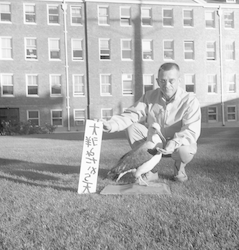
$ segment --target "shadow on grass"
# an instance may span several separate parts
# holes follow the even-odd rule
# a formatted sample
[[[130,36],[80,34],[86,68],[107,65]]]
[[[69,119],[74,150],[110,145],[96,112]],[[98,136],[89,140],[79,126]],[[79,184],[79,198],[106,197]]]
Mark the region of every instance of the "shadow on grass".
[[[55,189],[59,191],[66,191],[77,192],[77,188],[66,187],[54,185],[44,184],[36,183],[32,181],[32,183],[29,179],[29,181],[22,180],[17,178],[11,177],[1,176],[0,174],[0,179],[2,179],[17,183],[22,184],[29,185],[33,186],[38,187],[50,188]]]
[[[21,171],[24,175],[27,171],[37,171],[54,173],[59,174],[74,174],[79,173],[79,171],[80,167],[76,166],[62,165],[49,164],[41,163],[37,163],[24,161],[11,159],[6,159],[0,158],[0,171],[11,174],[14,174],[18,172],[20,175]],[[38,178],[39,180],[42,178]]]
[[[0,158],[0,172],[3,175],[0,175],[0,179],[3,179],[19,183],[35,186],[46,187],[53,188],[58,190],[73,191],[77,191],[77,189],[75,188],[60,186],[59,184],[39,183],[43,181],[56,182],[61,182],[63,178],[53,175],[58,174],[70,175],[79,174],[79,166],[69,166],[49,164],[37,163],[23,161],[10,159],[4,159]]]
[[[80,132],[68,132],[60,133],[42,134],[23,135],[17,137],[28,138],[33,138],[44,139],[63,140],[68,140],[83,141],[84,139],[84,132],[82,131],[78,131]],[[122,132],[110,133],[103,133],[102,140],[110,140],[114,139],[115,140],[122,139],[126,139],[126,136],[124,131],[120,131]]]

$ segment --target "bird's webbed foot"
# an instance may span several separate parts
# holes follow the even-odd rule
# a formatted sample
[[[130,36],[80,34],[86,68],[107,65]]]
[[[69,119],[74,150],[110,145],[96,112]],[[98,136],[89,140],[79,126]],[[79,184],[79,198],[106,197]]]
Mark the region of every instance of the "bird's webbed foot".
[[[149,186],[149,184],[143,179],[141,175],[137,178],[137,183],[142,186]]]

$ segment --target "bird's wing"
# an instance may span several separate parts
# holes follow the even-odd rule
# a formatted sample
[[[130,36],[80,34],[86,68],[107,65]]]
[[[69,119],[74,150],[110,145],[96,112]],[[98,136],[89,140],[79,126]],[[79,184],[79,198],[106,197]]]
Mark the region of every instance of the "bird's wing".
[[[118,175],[131,169],[136,169],[144,163],[151,159],[154,153],[155,155],[156,151],[156,150],[151,149],[147,148],[149,147],[146,141],[145,143],[136,148],[131,150],[121,157],[120,159],[114,167],[109,171],[108,176],[109,177],[113,179],[115,179]]]

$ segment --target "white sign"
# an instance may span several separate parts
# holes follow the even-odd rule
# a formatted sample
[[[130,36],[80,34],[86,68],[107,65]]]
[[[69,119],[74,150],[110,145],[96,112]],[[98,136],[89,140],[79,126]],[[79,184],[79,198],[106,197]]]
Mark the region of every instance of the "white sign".
[[[103,129],[103,124],[104,123],[91,120],[87,120],[86,123],[84,138],[82,155],[81,162],[80,174],[79,179],[78,192],[79,194],[90,193],[95,193],[96,191],[97,180],[99,167],[100,155],[101,146]]]

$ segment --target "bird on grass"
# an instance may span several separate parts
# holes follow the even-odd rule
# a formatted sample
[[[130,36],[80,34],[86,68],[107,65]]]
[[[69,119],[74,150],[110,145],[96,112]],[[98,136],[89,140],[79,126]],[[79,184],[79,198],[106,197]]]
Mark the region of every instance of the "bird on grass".
[[[143,180],[142,175],[143,175],[152,170],[161,159],[162,153],[157,150],[163,147],[163,142],[166,142],[166,140],[162,134],[160,126],[158,123],[153,123],[149,128],[148,134],[147,141],[123,155],[114,167],[108,172],[107,176],[113,180],[117,182],[126,174],[130,172],[134,175],[140,186],[141,185],[145,185],[149,186],[147,182]]]

